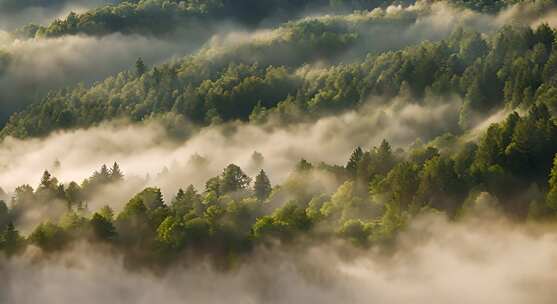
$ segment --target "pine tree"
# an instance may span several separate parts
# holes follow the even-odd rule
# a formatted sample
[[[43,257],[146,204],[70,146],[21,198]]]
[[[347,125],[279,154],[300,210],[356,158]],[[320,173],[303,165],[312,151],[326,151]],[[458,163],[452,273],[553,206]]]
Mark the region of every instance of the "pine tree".
[[[261,201],[267,199],[270,194],[272,190],[271,184],[269,179],[264,170],[261,170],[259,174],[257,175],[254,186],[254,189],[256,197]]]
[[[143,61],[144,60],[140,57],[139,57],[136,62],[135,66],[136,68],[136,73],[138,77],[140,77],[146,72],[147,68]]]
[[[220,191],[223,193],[235,192],[237,191],[244,190],[248,187],[251,182],[251,178],[246,175],[241,169],[241,168],[233,164],[229,164],[224,171],[221,178]]]
[[[110,173],[108,168],[104,163],[101,167],[100,175],[107,180],[110,175]]]
[[[182,188],[180,188],[177,193],[175,199],[175,201],[179,201],[183,200],[185,196],[185,192],[184,191]]]
[[[361,160],[363,157],[364,153],[361,147],[358,146],[353,152],[351,155],[349,160],[346,166],[346,168],[348,171],[352,176],[356,176],[358,165],[358,164]]]
[[[48,173],[50,172],[45,170],[42,176],[41,180],[41,184],[40,186],[44,188],[50,188],[51,182],[51,177],[52,177],[50,173]]]
[[[112,222],[114,218],[114,212],[110,206],[106,205],[107,206],[102,207],[98,213],[100,215],[106,219],[107,220]]]
[[[110,177],[111,181],[119,181],[123,179],[124,175],[119,166],[117,162],[114,162],[114,163],[111,169],[110,170]]]
[[[10,219],[10,215],[8,207],[4,201],[2,200],[0,200],[0,230],[5,228],[8,223],[9,219]]]
[[[23,239],[15,228],[13,223],[9,222],[6,229],[0,238],[0,248],[3,249],[8,256],[12,255],[18,252],[21,248],[23,244]]]
[[[179,215],[184,215],[196,206],[201,200],[200,196],[193,185],[190,185],[185,191],[180,188],[175,198],[172,202],[172,207],[175,212]]]
[[[79,185],[75,182],[71,182],[65,191],[65,197],[68,202],[70,208],[73,206],[81,207],[82,199],[81,189]]]
[[[392,168],[396,162],[390,144],[384,139],[381,143],[379,147],[375,151],[375,161],[374,159],[375,165],[376,173],[383,175],[387,174]]]
[[[95,213],[91,219],[90,224],[96,237],[102,240],[109,240],[113,239],[116,235],[116,230],[114,226],[111,221],[98,213]]]

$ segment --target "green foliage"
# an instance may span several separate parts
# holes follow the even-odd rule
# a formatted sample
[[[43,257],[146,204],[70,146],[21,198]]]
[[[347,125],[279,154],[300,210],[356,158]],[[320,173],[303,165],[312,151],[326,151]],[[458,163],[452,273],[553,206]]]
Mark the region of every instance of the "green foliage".
[[[10,215],[9,213],[10,211],[8,207],[4,201],[2,200],[0,200],[0,230],[4,229],[8,224],[10,220]]]
[[[376,185],[373,186],[373,193],[384,195],[386,200],[398,202],[403,207],[408,208],[413,202],[414,198],[417,193],[419,184],[419,170],[415,163],[407,162],[403,162],[396,165],[389,173],[386,178]]]
[[[24,239],[20,236],[19,232],[15,229],[14,225],[10,221],[3,230],[0,230],[0,250],[3,251],[6,255],[10,256],[19,253],[24,247]]]
[[[185,233],[185,225],[181,219],[176,217],[169,216],[165,219],[157,229],[157,240],[161,243],[163,247],[173,250],[177,250],[181,249],[184,245],[186,236]]]
[[[241,169],[241,168],[233,164],[229,164],[224,170],[221,177],[221,181],[219,185],[220,189],[220,193],[226,194],[227,193],[235,192],[239,191],[246,190],[251,182],[251,178],[246,175]]]
[[[357,147],[353,152],[346,166],[346,168],[348,171],[352,176],[356,176],[357,171],[359,162],[362,160],[364,153],[361,147]]]
[[[35,245],[46,251],[53,251],[62,249],[66,245],[68,240],[68,236],[64,230],[59,226],[55,224],[50,222],[45,223],[41,224],[29,235],[28,239],[30,243]]]
[[[181,188],[178,192],[174,200],[172,201],[171,206],[172,211],[179,216],[183,217],[190,212],[199,213],[200,210],[200,206],[202,199],[201,195],[199,195],[193,185],[189,185],[185,192]]]
[[[554,53],[552,41],[555,32],[543,25],[535,30],[519,27],[505,27],[487,38],[474,32],[457,30],[445,40],[438,42],[426,42],[400,50],[380,53],[362,46],[369,54],[352,63],[337,63],[317,73],[300,74],[300,68],[308,69],[307,64],[324,61],[331,63],[350,47],[358,48],[369,28],[381,24],[404,27],[408,20],[401,17],[379,17],[358,14],[357,18],[343,17],[310,19],[289,23],[273,31],[269,38],[223,49],[204,49],[175,63],[161,65],[149,70],[140,64],[139,73],[123,72],[87,88],[81,87],[51,92],[44,100],[11,117],[0,135],[22,137],[46,135],[53,130],[90,126],[101,121],[123,117],[138,121],[171,113],[198,124],[208,124],[239,119],[263,122],[273,113],[286,121],[296,121],[308,115],[316,116],[357,107],[373,95],[392,97],[403,91],[415,98],[422,98],[427,94],[446,96],[458,95],[467,101],[462,114],[462,125],[465,129],[477,111],[489,111],[505,103],[512,107],[529,106],[540,100],[554,106],[552,72]]]
[[[78,14],[72,12],[62,19],[58,19],[46,26],[28,25],[18,32],[25,37],[55,37],[72,34],[104,35],[116,32],[127,34],[162,35],[168,35],[180,29],[195,33],[201,29],[214,27],[224,20],[239,22],[244,25],[253,26],[270,17],[285,20],[296,18],[307,9],[311,8],[331,12],[370,9],[393,2],[382,0],[285,0],[272,0],[268,1],[246,0],[236,1],[214,0],[133,0],[131,1],[120,1]],[[7,0],[0,3],[0,8],[24,8],[31,5],[26,1]],[[56,2],[60,5],[69,0],[52,0],[48,2]]]
[[[143,58],[138,58],[135,64],[136,71],[136,75],[139,77],[141,77],[147,70],[147,68],[142,59]]]
[[[90,222],[91,227],[96,238],[100,240],[108,241],[109,240],[113,240],[117,235],[116,229],[113,224],[111,220],[102,215],[96,212],[91,219]]]
[[[258,200],[262,201],[268,198],[271,193],[272,189],[270,181],[266,174],[264,170],[261,170],[259,174],[257,176],[255,180],[254,187],[255,196],[259,199]]]
[[[356,245],[361,246],[366,246],[369,242],[368,238],[370,234],[371,226],[359,220],[352,219],[345,222],[340,228],[337,233],[342,237],[349,240]]]
[[[360,219],[371,218],[373,215],[373,207],[371,203],[358,196],[355,192],[355,183],[352,181],[347,181],[339,187],[331,197],[330,201],[325,202],[320,209],[323,218],[335,221],[343,222],[350,219]]]
[[[434,208],[447,211],[449,215],[454,215],[460,206],[459,204],[463,198],[462,195],[461,183],[454,169],[454,160],[441,156],[430,159],[426,162],[419,178],[419,184],[415,198],[415,202],[420,206],[428,205]]]
[[[61,249],[71,242],[82,238],[106,242],[115,246],[130,258],[154,261],[177,258],[186,250],[204,255],[233,256],[248,252],[257,245],[273,246],[273,240],[289,243],[302,237],[313,238],[342,238],[357,246],[365,247],[392,243],[413,217],[427,210],[442,212],[455,220],[461,215],[494,208],[517,218],[552,218],[555,211],[555,162],[557,134],[555,123],[544,104],[533,105],[526,115],[510,114],[505,121],[491,125],[477,143],[468,143],[457,149],[436,150],[429,143],[395,156],[389,143],[385,140],[370,150],[356,149],[348,162],[355,175],[347,174],[346,167],[321,164],[315,166],[304,160],[299,163],[287,180],[273,189],[263,170],[256,176],[253,191],[248,188],[251,180],[238,166],[228,165],[222,174],[209,180],[204,194],[199,194],[192,185],[178,192],[167,207],[159,188],[147,188],[131,198],[114,220],[114,212],[107,206],[89,217],[74,206],[60,218],[59,225],[48,221],[38,226],[28,237],[29,243],[38,246],[47,252]],[[0,240],[1,249],[8,254],[15,254],[24,248],[25,244],[10,221],[17,222],[21,208],[28,208],[47,198],[61,199],[73,196],[68,193],[58,197],[60,183],[46,171],[37,190],[25,185],[15,190],[12,207],[0,204],[0,214],[4,220],[4,231]],[[528,186],[543,190],[546,200],[544,204],[541,195],[525,203],[521,191]],[[98,176],[103,176],[119,169],[101,169]],[[330,180],[337,178],[338,188],[331,192]],[[330,177],[324,186],[318,176],[326,174]],[[499,203],[487,205],[486,200]]]
[[[551,172],[549,182],[549,189],[548,191],[546,201],[547,199],[547,205],[552,209],[557,211],[557,156],[556,154]]]
[[[275,237],[285,241],[291,240],[299,232],[307,231],[311,226],[311,221],[307,216],[305,210],[297,205],[295,202],[289,202],[284,206],[274,211],[272,215],[262,217],[257,220],[253,227],[253,236],[257,239],[261,239],[267,237]]]

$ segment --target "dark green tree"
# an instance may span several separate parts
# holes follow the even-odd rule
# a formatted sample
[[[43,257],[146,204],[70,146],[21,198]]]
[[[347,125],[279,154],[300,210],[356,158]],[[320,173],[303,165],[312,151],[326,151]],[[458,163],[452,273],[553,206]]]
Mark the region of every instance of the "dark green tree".
[[[136,74],[139,78],[140,77],[147,71],[147,68],[141,57],[139,57],[136,62],[135,65],[136,70]]]
[[[552,210],[557,211],[557,153],[554,158],[553,166],[551,170],[550,177],[548,184],[549,187],[546,199],[547,204]]]
[[[221,179],[220,189],[221,193],[229,193],[244,190],[246,190],[251,182],[251,178],[246,175],[241,169],[241,168],[233,164],[229,164],[222,174]]]
[[[0,231],[2,231],[6,226],[9,222],[10,218],[10,215],[8,207],[4,201],[2,200],[0,200]]]
[[[5,230],[0,235],[0,249],[3,249],[5,253],[9,256],[17,253],[23,248],[24,244],[24,240],[19,233],[15,228],[12,222],[9,222],[7,225]]]
[[[198,194],[197,191],[193,185],[189,185],[185,192],[180,188],[175,198],[171,203],[171,207],[174,213],[179,216],[183,216],[192,211],[196,211],[197,207],[201,204],[201,195]]]
[[[114,163],[111,169],[110,170],[110,177],[111,181],[119,181],[123,180],[124,176],[124,175],[119,166],[117,162],[114,162]]]
[[[271,184],[269,179],[264,170],[261,170],[259,174],[257,176],[255,180],[254,187],[254,191],[257,198],[261,201],[265,200],[270,194],[272,190]]]
[[[116,230],[112,222],[100,214],[96,212],[91,219],[90,222],[93,232],[96,238],[106,241],[113,240],[116,236]]]
[[[346,168],[351,175],[351,176],[355,177],[357,172],[359,162],[361,161],[364,155],[362,148],[358,146],[352,153],[348,162],[346,166]]]
[[[62,249],[66,245],[68,241],[68,236],[64,230],[59,226],[50,222],[46,222],[37,226],[28,238],[31,243],[36,245],[42,249],[46,251],[53,251]]]

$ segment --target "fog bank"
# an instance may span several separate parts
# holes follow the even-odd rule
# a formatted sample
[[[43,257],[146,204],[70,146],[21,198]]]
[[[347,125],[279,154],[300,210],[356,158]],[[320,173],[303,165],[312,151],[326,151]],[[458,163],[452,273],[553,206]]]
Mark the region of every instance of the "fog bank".
[[[328,163],[344,165],[353,149],[358,146],[368,149],[378,145],[385,138],[395,147],[405,147],[420,138],[425,142],[445,133],[458,131],[458,111],[461,101],[439,101],[428,104],[410,103],[402,97],[388,101],[374,99],[360,109],[335,116],[325,117],[313,122],[301,123],[285,126],[271,122],[260,126],[237,122],[200,129],[184,142],[171,139],[162,125],[155,121],[139,124],[130,124],[122,121],[104,124],[94,128],[55,133],[46,138],[21,140],[8,138],[0,144],[0,186],[9,192],[19,185],[27,183],[35,186],[39,181],[43,171],[48,168],[62,182],[80,181],[89,176],[103,164],[118,162],[130,180],[136,177],[134,185],[130,190],[130,196],[141,189],[142,184],[136,180],[149,175],[148,184],[161,187],[166,195],[173,195],[178,188],[193,184],[201,188],[207,179],[220,173],[223,168],[230,163],[240,165],[249,175],[255,175],[260,168],[253,162],[252,155],[255,150],[265,156],[262,168],[266,170],[274,184],[283,181],[301,158],[317,163],[323,161]],[[200,156],[206,159],[206,164],[201,167],[191,159]]]
[[[193,51],[200,46],[200,42],[193,39],[189,39],[171,41],[134,35],[128,36],[117,34],[101,37],[71,36],[49,39],[33,39],[25,40],[13,39],[6,33],[0,33],[0,49],[10,55],[8,63],[4,68],[0,65],[0,124],[14,111],[21,110],[25,105],[39,100],[50,90],[59,89],[72,86],[81,82],[87,85],[126,70],[133,70],[135,62],[141,56],[147,64],[152,65],[159,64],[184,55]]]
[[[557,234],[554,227],[515,225],[497,218],[467,220],[460,223],[449,223],[440,216],[427,216],[416,221],[401,236],[392,254],[382,254],[373,249],[368,251],[352,249],[346,244],[326,244],[308,247],[259,249],[235,269],[229,272],[216,271],[204,262],[195,263],[190,267],[175,267],[167,273],[157,275],[145,270],[128,270],[123,266],[121,258],[83,244],[43,262],[33,262],[33,249],[22,257],[10,261],[0,260],[0,274],[6,279],[0,287],[0,298],[3,302],[25,304],[40,301],[47,304],[94,303],[150,303],[154,301],[168,303],[274,303],[374,303],[385,304],[406,303],[427,304],[446,303],[465,304],[474,303],[485,304],[553,303],[557,292],[552,288],[557,282]]]

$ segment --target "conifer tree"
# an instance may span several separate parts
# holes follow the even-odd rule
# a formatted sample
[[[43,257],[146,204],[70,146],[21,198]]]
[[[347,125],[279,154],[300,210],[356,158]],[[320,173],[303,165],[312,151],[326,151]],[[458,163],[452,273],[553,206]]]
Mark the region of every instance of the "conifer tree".
[[[261,170],[259,174],[257,176],[255,180],[254,187],[255,194],[257,198],[261,201],[267,199],[270,194],[272,189],[270,181],[264,170]]]

